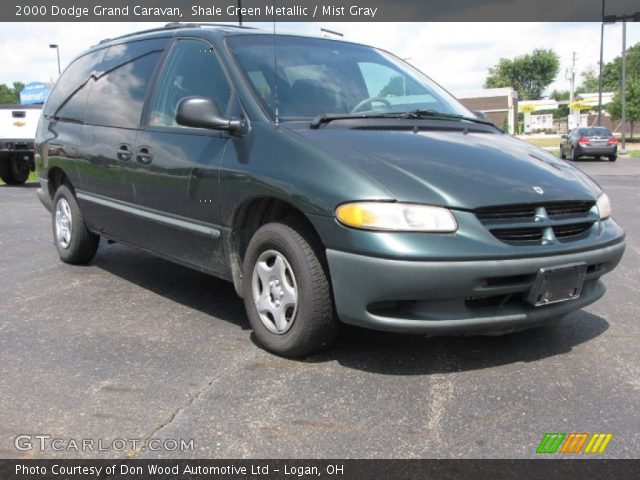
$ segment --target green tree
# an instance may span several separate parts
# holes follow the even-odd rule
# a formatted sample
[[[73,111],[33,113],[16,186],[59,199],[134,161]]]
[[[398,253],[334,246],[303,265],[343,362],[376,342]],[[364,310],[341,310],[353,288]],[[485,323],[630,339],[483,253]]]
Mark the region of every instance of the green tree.
[[[485,82],[485,88],[512,87],[518,92],[520,99],[540,99],[545,88],[555,80],[560,64],[558,55],[551,49],[535,49],[532,53],[519,56],[513,59],[501,58],[495,66],[489,69],[489,74]]]
[[[603,91],[616,91],[620,89],[622,74],[622,57],[618,56],[603,66]],[[626,67],[628,80],[640,80],[640,42],[626,49]],[[592,67],[581,73],[582,80],[582,84],[577,88],[577,92],[581,93],[588,92],[598,92],[598,73]]]
[[[629,81],[626,87],[626,118],[630,126],[630,135],[632,138],[634,127],[636,122],[640,121],[640,79]],[[607,106],[607,110],[612,117],[617,120],[621,119],[622,115],[621,101],[622,95],[620,90],[618,90],[611,101]]]
[[[20,104],[19,95],[20,91],[24,88],[24,83],[20,82],[13,82],[12,88],[5,84],[0,84],[0,104]]]
[[[549,98],[550,98],[556,101],[565,101],[570,99],[570,93],[567,89],[567,91],[563,91],[553,90],[549,96]]]
[[[603,90],[608,91],[615,91],[620,88],[622,76],[622,57],[618,56],[612,61],[605,64],[603,70]],[[640,42],[626,49],[626,66],[627,80],[640,80]]]
[[[575,89],[577,93],[590,93],[598,91],[598,75],[592,67],[589,68],[581,73],[582,81],[581,85]]]

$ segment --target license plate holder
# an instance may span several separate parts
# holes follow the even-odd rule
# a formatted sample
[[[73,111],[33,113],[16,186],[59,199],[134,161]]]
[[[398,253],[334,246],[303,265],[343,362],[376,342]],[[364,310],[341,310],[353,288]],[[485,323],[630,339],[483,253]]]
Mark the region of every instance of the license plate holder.
[[[587,267],[585,262],[551,267],[544,267],[540,268],[535,281],[527,297],[527,302],[536,307],[567,301],[575,299],[580,297]]]

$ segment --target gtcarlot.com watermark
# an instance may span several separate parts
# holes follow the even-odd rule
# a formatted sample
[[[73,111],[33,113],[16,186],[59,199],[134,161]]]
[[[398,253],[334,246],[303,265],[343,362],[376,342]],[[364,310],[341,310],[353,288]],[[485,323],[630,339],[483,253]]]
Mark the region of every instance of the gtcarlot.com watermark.
[[[22,434],[15,437],[14,442],[15,448],[20,451],[30,451],[34,450],[45,451],[86,452],[113,452],[166,451],[194,451],[194,439],[129,439],[117,438],[112,440],[96,439],[84,439],[62,438],[44,434]]]

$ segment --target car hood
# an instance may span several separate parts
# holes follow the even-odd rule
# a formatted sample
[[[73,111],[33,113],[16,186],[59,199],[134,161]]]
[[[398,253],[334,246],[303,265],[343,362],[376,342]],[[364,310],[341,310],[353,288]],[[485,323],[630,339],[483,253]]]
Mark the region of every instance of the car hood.
[[[548,152],[505,134],[456,131],[436,131],[329,128],[311,129],[307,128],[293,128],[297,133],[316,143],[318,147],[338,156],[375,180],[399,201],[434,204],[464,209],[473,209],[484,206],[520,203],[596,199],[601,189],[590,178],[576,168]]]

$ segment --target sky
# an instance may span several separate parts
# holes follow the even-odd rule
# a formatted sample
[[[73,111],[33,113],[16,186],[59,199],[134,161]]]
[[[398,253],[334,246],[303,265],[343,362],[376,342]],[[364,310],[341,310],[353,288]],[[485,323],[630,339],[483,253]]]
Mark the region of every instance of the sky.
[[[572,52],[576,52],[576,87],[580,82],[580,73],[591,67],[597,71],[600,41],[600,23],[364,23],[283,23],[276,24],[277,32],[321,35],[320,28],[325,28],[343,33],[345,39],[383,48],[406,60],[452,92],[482,88],[489,68],[496,64],[500,58],[510,58],[530,52],[536,48],[553,48],[560,57],[560,70],[555,82],[547,89],[569,90],[569,82],[565,77],[565,72],[571,65]],[[40,81],[49,81],[57,79],[57,63],[55,49],[50,49],[48,44],[59,44],[62,69],[78,54],[103,39],[163,25],[156,23],[79,23],[1,23],[0,48],[0,83]],[[622,53],[622,28],[621,24],[605,25],[604,60],[609,61]],[[640,23],[627,23],[627,47],[640,41]],[[273,24],[245,24],[273,30]]]

